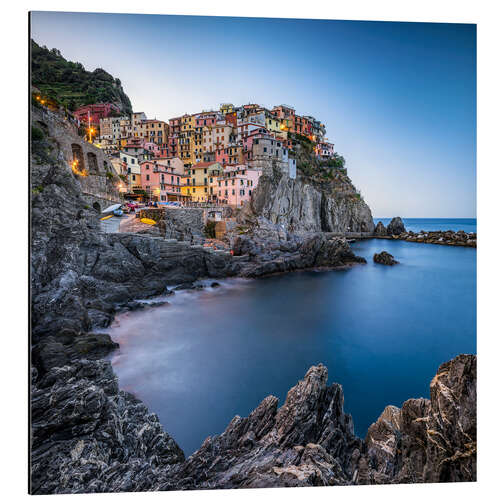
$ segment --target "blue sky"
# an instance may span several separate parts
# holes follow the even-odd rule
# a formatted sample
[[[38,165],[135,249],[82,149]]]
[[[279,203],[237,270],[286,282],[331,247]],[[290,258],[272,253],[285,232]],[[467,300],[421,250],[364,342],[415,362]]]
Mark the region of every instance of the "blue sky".
[[[269,107],[283,103],[293,105],[299,114],[313,115],[326,124],[328,138],[346,159],[349,174],[371,208],[374,217],[476,217],[476,26],[463,24],[408,23],[136,15],[35,12],[32,16],[32,37],[40,44],[58,48],[67,59],[80,62],[89,70],[101,67],[120,79],[136,110],[161,119],[218,107],[223,101],[238,104],[257,102]]]

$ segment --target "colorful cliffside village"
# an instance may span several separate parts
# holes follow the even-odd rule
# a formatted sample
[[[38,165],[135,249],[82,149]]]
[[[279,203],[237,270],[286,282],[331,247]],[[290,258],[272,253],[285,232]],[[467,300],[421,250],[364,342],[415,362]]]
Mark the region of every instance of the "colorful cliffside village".
[[[162,204],[174,202],[182,204],[222,204],[240,208],[250,198],[264,169],[272,165],[276,166],[292,178],[296,178],[296,162],[294,146],[296,140],[310,141],[318,158],[325,160],[334,155],[334,145],[325,140],[325,126],[312,116],[299,116],[293,107],[286,105],[275,106],[270,110],[257,104],[248,104],[237,107],[231,104],[221,104],[219,111],[204,111],[172,118],[167,121],[150,119],[142,112],[134,112],[130,115],[121,115],[115,105],[108,103],[100,103],[80,107],[72,113],[79,126],[88,129],[88,139],[109,156],[116,175],[121,179],[120,190],[125,198],[145,202],[152,201]]]

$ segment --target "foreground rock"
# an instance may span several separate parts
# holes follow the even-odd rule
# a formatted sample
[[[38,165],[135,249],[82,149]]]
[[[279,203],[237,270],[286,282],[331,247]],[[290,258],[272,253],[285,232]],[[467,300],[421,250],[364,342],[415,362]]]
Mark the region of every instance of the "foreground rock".
[[[141,402],[129,394],[118,389],[118,384],[109,362],[100,360],[84,360],[48,369],[44,375],[32,370],[32,451],[31,456],[32,492],[37,494],[231,488],[366,484],[411,482],[474,481],[476,477],[476,356],[461,355],[440,367],[431,384],[430,399],[408,400],[401,408],[387,407],[377,421],[370,427],[364,443],[354,435],[351,416],[343,412],[343,388],[337,384],[327,385],[327,368],[321,365],[311,367],[303,380],[290,390],[283,405],[279,408],[277,397],[269,396],[246,418],[234,417],[222,435],[207,438],[199,450],[186,460],[178,446]]]
[[[392,255],[385,251],[383,251],[379,253],[375,253],[373,257],[373,262],[381,264],[391,266],[399,263]]]
[[[200,449],[183,464],[177,467],[175,474],[182,477],[182,488],[231,488],[336,485],[348,484],[356,467],[362,443],[354,434],[352,420],[343,410],[343,390],[337,383],[327,387],[327,369],[322,364],[310,368],[304,379],[289,391],[283,406],[278,409],[278,399],[270,395],[246,418],[235,416],[222,435],[207,438]],[[178,487],[173,477],[162,484],[161,489],[174,489]]]
[[[366,481],[371,484],[384,483],[404,483],[476,481],[476,454],[477,450],[476,423],[476,355],[460,355],[441,366],[430,384],[430,399],[411,399],[405,402],[401,408],[387,407],[377,421],[369,429],[365,440],[368,460]]]
[[[144,404],[131,395],[118,389],[118,382],[108,361],[83,359],[51,368],[42,376],[33,368],[32,373],[31,408],[31,494],[65,493],[85,493],[115,491],[135,491],[138,486],[142,489],[153,489],[160,470],[164,473],[175,464],[185,461],[183,452],[173,440],[163,429],[156,415],[150,413]]]

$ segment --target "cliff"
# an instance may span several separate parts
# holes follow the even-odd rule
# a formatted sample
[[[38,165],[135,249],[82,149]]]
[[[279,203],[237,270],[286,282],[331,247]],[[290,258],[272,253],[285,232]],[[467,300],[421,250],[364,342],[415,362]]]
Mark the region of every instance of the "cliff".
[[[319,163],[305,169],[300,161],[296,179],[292,179],[279,168],[274,168],[262,175],[249,203],[244,207],[239,219],[242,224],[257,224],[260,217],[273,224],[281,226],[284,230],[295,233],[322,232],[344,233],[349,232],[373,232],[374,225],[370,209],[352,184],[344,170],[333,167],[322,167]]]

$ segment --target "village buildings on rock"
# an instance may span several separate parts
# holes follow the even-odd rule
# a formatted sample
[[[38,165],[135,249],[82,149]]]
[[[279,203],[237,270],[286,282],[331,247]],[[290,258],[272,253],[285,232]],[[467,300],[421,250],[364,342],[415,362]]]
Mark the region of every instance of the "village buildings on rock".
[[[115,105],[110,103],[101,103],[81,107],[74,112],[75,119],[90,130],[89,139],[109,157],[114,174],[120,178],[120,190],[125,198],[143,201],[154,201],[160,204],[218,204],[240,207],[249,200],[259,181],[260,176],[269,168],[279,168],[291,178],[296,178],[295,144],[297,140],[304,139],[310,142],[317,157],[324,161],[334,156],[334,145],[325,140],[325,126],[314,117],[298,115],[292,106],[282,104],[269,109],[257,104],[242,105],[222,104],[217,111],[210,110],[171,118],[167,121],[149,118],[142,112],[134,112],[130,115],[123,115]]]

